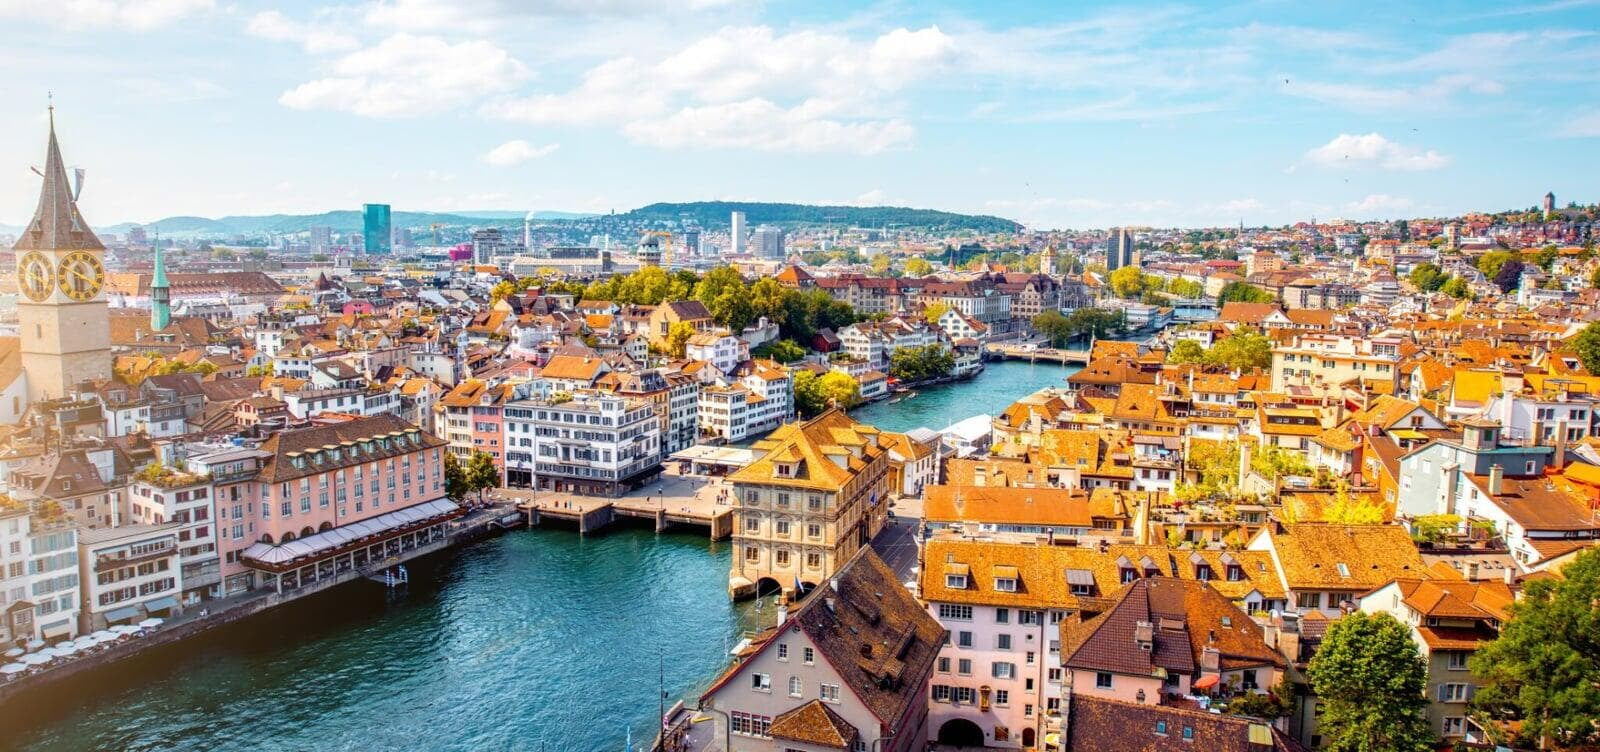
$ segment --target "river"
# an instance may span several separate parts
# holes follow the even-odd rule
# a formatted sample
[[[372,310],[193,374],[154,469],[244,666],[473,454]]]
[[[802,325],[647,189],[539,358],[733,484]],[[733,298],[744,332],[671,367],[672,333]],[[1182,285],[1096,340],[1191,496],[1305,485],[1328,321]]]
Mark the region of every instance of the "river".
[[[972,380],[919,388],[917,397],[891,404],[887,399],[872,403],[851,412],[852,419],[886,430],[902,433],[921,426],[937,431],[951,424],[978,414],[996,415],[1019,398],[1047,386],[1065,386],[1066,377],[1080,370],[1080,366],[1055,363],[1030,363],[1022,361],[988,362],[983,373]]]
[[[194,638],[49,687],[11,703],[0,716],[0,748],[32,750],[438,750],[549,750],[553,752],[622,750],[627,728],[641,750],[653,737],[659,671],[671,698],[694,698],[726,664],[726,649],[744,632],[773,617],[725,598],[730,546],[692,534],[665,534],[623,527],[587,539],[562,529],[519,530],[413,563],[408,590],[394,596],[369,581],[348,584]],[[921,389],[917,399],[865,406],[853,417],[898,432],[924,425],[936,429],[977,413],[996,413],[1020,396],[1062,381],[1075,367],[994,362],[975,380]]]

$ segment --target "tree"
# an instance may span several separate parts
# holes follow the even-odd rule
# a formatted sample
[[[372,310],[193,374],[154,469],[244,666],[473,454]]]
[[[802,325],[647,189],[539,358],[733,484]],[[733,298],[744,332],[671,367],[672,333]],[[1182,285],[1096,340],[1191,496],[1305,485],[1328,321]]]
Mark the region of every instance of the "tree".
[[[910,276],[926,276],[932,273],[932,266],[925,258],[919,257],[911,257],[904,265],[905,273]]]
[[[1571,347],[1577,354],[1585,369],[1591,375],[1600,375],[1600,322],[1592,322],[1585,327],[1572,341]]]
[[[490,292],[490,299],[491,303],[496,303],[513,295],[517,292],[517,286],[512,282],[508,280],[502,280],[493,287]]]
[[[784,313],[784,299],[788,291],[775,280],[769,277],[763,277],[750,286],[749,295],[751,315],[756,318],[764,317],[781,327],[785,324]]]
[[[891,354],[889,371],[892,376],[903,381],[920,381],[948,375],[954,368],[954,358],[939,342],[921,346],[896,348]]]
[[[1493,277],[1493,281],[1504,294],[1519,287],[1522,271],[1524,267],[1523,262],[1514,259],[1505,263]]]
[[[1449,278],[1449,275],[1444,274],[1436,264],[1425,262],[1414,267],[1408,276],[1408,280],[1422,292],[1432,292],[1442,287]]]
[[[940,318],[952,308],[948,303],[937,301],[924,306],[923,314],[924,318],[930,326],[937,326]]]
[[[1512,253],[1505,251],[1491,251],[1478,258],[1476,268],[1487,278],[1492,279],[1497,276],[1504,265],[1511,261],[1514,257]]]
[[[1185,459],[1186,468],[1198,472],[1197,483],[1181,485],[1175,492],[1179,498],[1189,500],[1233,495],[1238,485],[1240,445],[1232,442],[1197,441],[1192,444]]]
[[[1334,752],[1425,752],[1431,749],[1435,737],[1424,715],[1426,705],[1427,667],[1411,637],[1410,629],[1386,613],[1373,614],[1357,611],[1331,623],[1307,670],[1315,696],[1325,705],[1319,728],[1328,749]]]
[[[1600,549],[1590,548],[1561,570],[1561,577],[1527,581],[1522,597],[1510,606],[1511,617],[1494,641],[1480,646],[1468,663],[1473,674],[1484,681],[1473,699],[1472,708],[1493,735],[1504,728],[1503,723],[1516,722],[1518,745],[1573,748],[1600,742],[1600,729],[1594,722],[1600,715],[1600,607]]]
[[[464,481],[469,489],[477,493],[481,503],[484,489],[499,487],[501,483],[501,475],[491,456],[485,452],[475,451],[471,456],[463,473]]]
[[[1448,514],[1437,514],[1433,515],[1419,515],[1412,520],[1412,539],[1419,543],[1434,544],[1444,542],[1458,529],[1462,520],[1459,516]]]
[[[1293,689],[1280,682],[1264,694],[1249,692],[1234,697],[1229,700],[1226,709],[1228,714],[1251,717],[1270,721],[1289,716],[1293,711]]]
[[[1256,473],[1270,478],[1275,482],[1286,476],[1310,476],[1315,471],[1301,454],[1276,446],[1262,446],[1256,450],[1251,459],[1251,467]]]
[[[1181,278],[1175,278],[1166,286],[1171,294],[1180,298],[1190,299],[1199,298],[1204,295],[1204,286],[1199,282]]]
[[[859,382],[847,373],[836,371],[830,371],[820,376],[810,369],[802,369],[795,372],[794,391],[797,410],[804,416],[808,417],[820,414],[834,404],[847,410],[861,402]]]
[[[1205,354],[1204,360],[1206,364],[1244,371],[1255,369],[1266,369],[1271,368],[1273,341],[1264,335],[1248,329],[1241,328],[1236,330],[1227,337],[1216,342]]]
[[[1138,267],[1130,266],[1123,266],[1110,273],[1109,283],[1115,295],[1122,298],[1136,298],[1144,291],[1146,286],[1144,276]]]
[[[1202,363],[1206,353],[1205,348],[1196,341],[1191,339],[1180,339],[1168,352],[1166,362],[1170,364],[1197,364]]]
[[[1456,299],[1464,299],[1468,297],[1470,293],[1467,283],[1461,277],[1452,277],[1440,287],[1440,291],[1449,296]]]
[[[1241,281],[1236,281],[1226,284],[1219,293],[1218,300],[1219,304],[1224,304],[1229,302],[1266,303],[1276,302],[1276,298],[1270,292]]]
[[[467,472],[455,454],[446,451],[444,458],[445,489],[447,497],[458,502],[473,490],[468,479]]]
[[[755,357],[768,358],[781,363],[790,363],[800,360],[805,357],[806,349],[792,340],[784,339],[764,344],[751,352]]]
[[[682,359],[686,354],[687,340],[697,333],[693,325],[685,321],[674,322],[670,327],[666,336],[665,353],[672,357]]]
[[[1553,245],[1547,245],[1534,254],[1534,263],[1547,273],[1551,268],[1555,260],[1559,257],[1559,252],[1557,246]]]
[[[892,267],[892,260],[887,253],[880,252],[872,258],[870,267],[874,273],[880,275],[888,275]]]

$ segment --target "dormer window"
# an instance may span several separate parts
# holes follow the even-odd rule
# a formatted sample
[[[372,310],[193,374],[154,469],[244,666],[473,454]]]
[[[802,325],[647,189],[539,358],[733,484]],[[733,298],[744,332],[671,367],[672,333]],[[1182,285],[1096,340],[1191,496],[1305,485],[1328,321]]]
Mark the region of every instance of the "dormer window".
[[[962,575],[950,574],[946,576],[946,587],[952,589],[966,589],[968,585],[967,575]]]
[[[1001,592],[1015,592],[1017,589],[1017,580],[1013,578],[996,578],[994,581],[995,590]]]
[[[1236,564],[1230,564],[1226,569],[1226,579],[1229,581],[1239,581],[1243,579],[1242,568]]]
[[[1344,578],[1348,578],[1351,576],[1350,571],[1346,563],[1342,562],[1339,562],[1335,565],[1340,576]]]
[[[1196,579],[1203,581],[1208,581],[1214,578],[1213,570],[1209,564],[1201,564],[1196,567]]]

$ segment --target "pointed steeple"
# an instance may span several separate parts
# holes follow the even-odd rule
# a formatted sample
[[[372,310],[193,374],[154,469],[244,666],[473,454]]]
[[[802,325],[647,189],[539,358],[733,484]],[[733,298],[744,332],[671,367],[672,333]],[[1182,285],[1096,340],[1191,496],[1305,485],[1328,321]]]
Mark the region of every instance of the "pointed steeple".
[[[170,300],[170,285],[167,275],[163,252],[158,240],[154,249],[154,269],[150,285],[151,293],[151,331],[159,332],[167,328],[171,321]]]
[[[102,244],[79,213],[60,151],[54,125],[52,104],[50,108],[49,137],[39,204],[34,216],[13,247],[17,250],[104,250]]]

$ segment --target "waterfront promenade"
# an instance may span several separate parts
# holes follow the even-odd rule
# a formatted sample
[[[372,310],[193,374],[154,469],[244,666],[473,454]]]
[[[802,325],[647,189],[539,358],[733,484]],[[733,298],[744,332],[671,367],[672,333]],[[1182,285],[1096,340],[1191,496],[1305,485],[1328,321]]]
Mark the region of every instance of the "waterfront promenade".
[[[552,520],[576,525],[581,534],[597,532],[621,518],[649,519],[658,533],[670,525],[684,525],[707,528],[711,539],[718,540],[731,536],[732,524],[731,486],[721,477],[681,475],[670,464],[658,478],[628,494],[618,498],[586,496],[565,492],[518,489],[498,489],[495,496],[513,501],[530,528]]]

